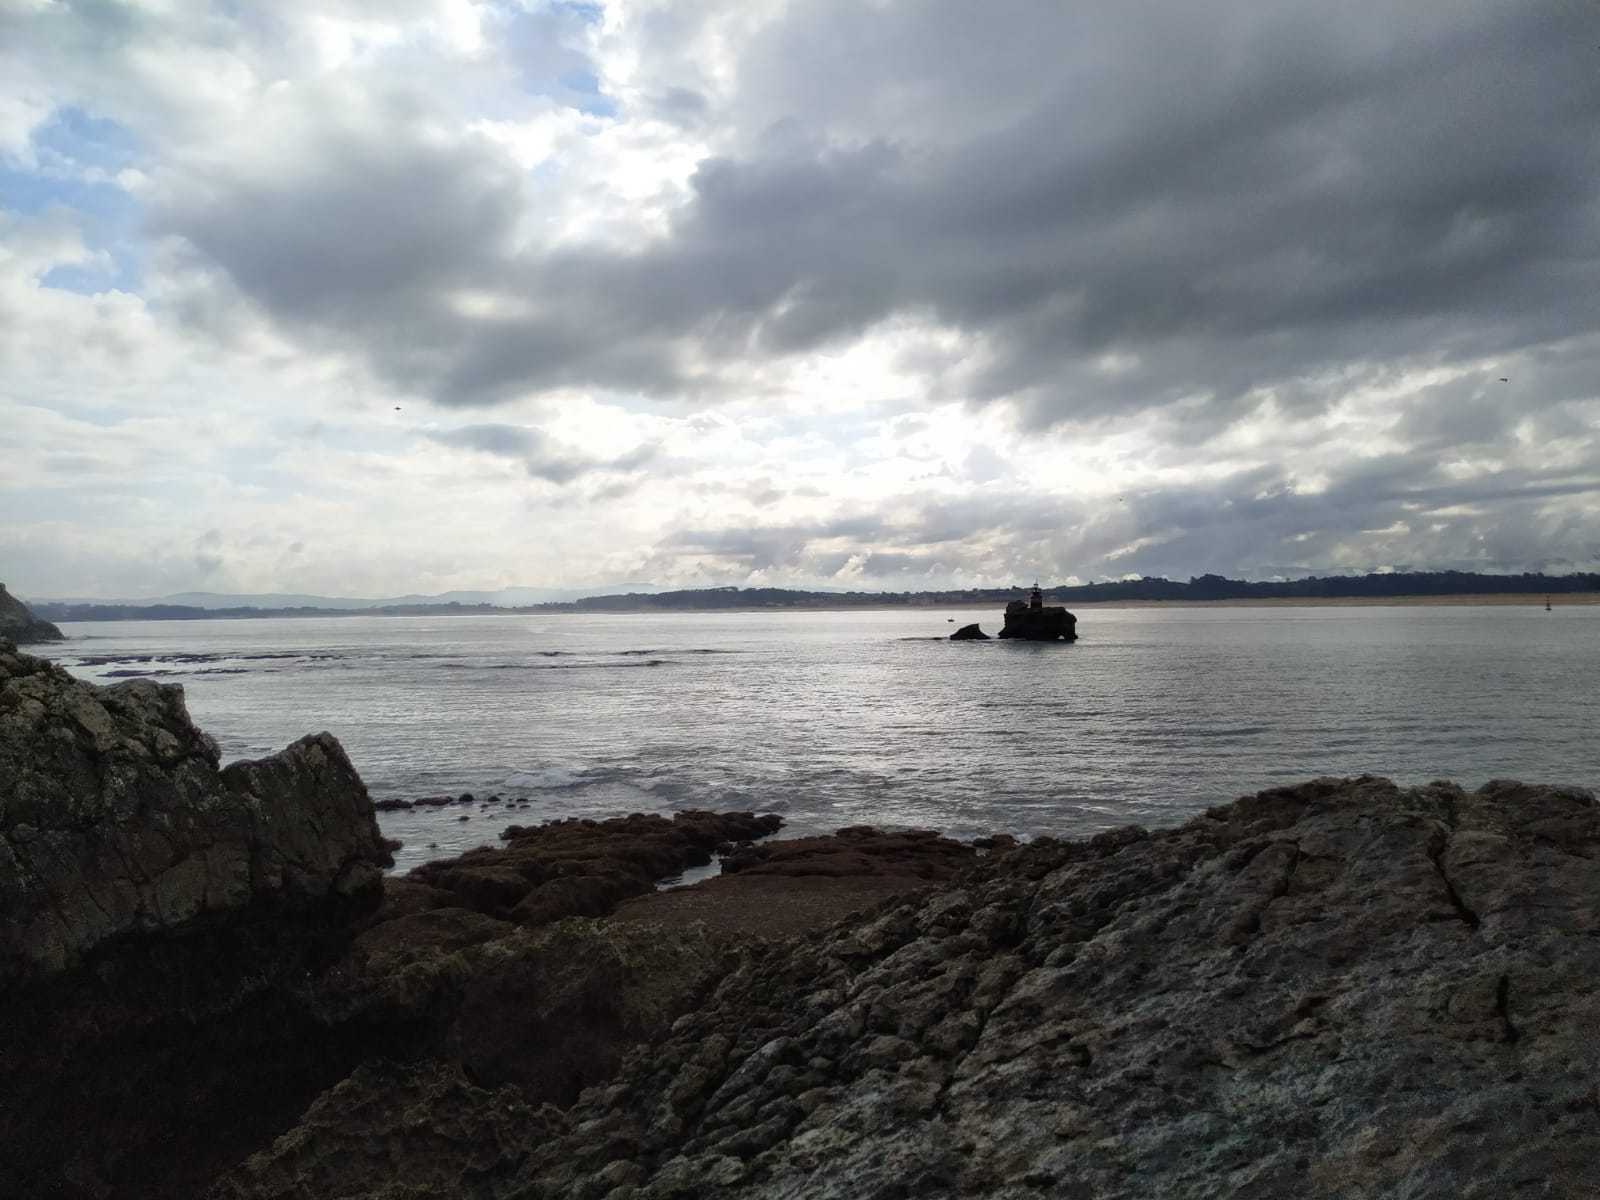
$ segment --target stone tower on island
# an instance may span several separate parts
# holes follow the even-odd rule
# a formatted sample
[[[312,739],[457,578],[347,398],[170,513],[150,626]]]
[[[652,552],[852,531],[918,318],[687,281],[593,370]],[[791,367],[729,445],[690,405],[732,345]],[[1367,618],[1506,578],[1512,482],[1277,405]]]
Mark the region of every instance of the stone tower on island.
[[[1003,626],[998,637],[1050,641],[1063,640],[1076,641],[1076,618],[1062,606],[1045,606],[1042,592],[1036,581],[1027,602],[1019,600],[1010,602],[1005,609]]]

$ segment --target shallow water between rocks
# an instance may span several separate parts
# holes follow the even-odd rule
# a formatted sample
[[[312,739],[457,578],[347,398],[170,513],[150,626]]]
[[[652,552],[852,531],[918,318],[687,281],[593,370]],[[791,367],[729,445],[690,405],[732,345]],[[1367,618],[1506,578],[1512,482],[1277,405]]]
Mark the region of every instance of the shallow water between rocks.
[[[225,760],[268,754],[308,732],[328,729],[341,740],[376,799],[472,793],[474,802],[380,813],[385,832],[404,841],[397,869],[494,840],[507,824],[693,807],[780,812],[792,834],[859,824],[932,827],[962,839],[998,831],[1071,837],[1130,822],[1166,825],[1249,791],[1319,775],[1384,774],[1405,785],[1447,777],[1471,787],[1500,776],[1600,789],[1600,606],[1492,607],[1079,608],[1079,643],[948,642],[948,632],[974,620],[997,632],[999,612],[950,607],[850,611],[289,618],[64,624],[69,641],[44,651],[81,677],[101,683],[141,675],[184,685],[191,714],[220,744]]]

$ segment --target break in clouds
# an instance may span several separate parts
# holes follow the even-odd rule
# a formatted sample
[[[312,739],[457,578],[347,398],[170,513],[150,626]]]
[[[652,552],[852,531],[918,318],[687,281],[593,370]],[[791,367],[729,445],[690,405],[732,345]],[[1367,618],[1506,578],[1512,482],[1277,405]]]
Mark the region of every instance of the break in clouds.
[[[23,595],[149,596],[191,588],[367,594],[470,588],[746,583],[879,589],[1212,572],[1251,577],[1375,569],[1593,570],[1600,566],[1600,338],[1596,328],[1600,17],[1591,5],[848,4],[290,3],[259,5],[40,2],[6,5],[0,329],[4,422],[23,454],[3,488],[7,577]]]

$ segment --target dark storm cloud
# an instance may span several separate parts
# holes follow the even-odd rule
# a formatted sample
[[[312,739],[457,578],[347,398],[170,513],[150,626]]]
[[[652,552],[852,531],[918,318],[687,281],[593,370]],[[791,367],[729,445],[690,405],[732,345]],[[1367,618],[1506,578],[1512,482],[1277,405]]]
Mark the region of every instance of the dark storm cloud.
[[[313,130],[292,161],[254,164],[216,179],[180,180],[158,176],[158,197],[149,225],[157,233],[177,233],[226,270],[245,293],[292,328],[327,341],[354,334],[370,349],[382,349],[401,368],[417,367],[437,375],[448,361],[424,357],[436,345],[442,292],[474,286],[497,269],[524,200],[521,180],[484,137],[444,141],[414,126],[420,115],[398,94],[377,106],[383,138],[368,128],[341,128],[336,120]]]
[[[1002,21],[986,6],[906,5],[864,15],[806,4],[749,48],[730,120],[761,125],[695,171],[689,199],[663,238],[641,249],[506,250],[509,228],[539,197],[481,142],[431,143],[404,112],[378,141],[330,130],[282,177],[241,176],[224,164],[169,200],[159,218],[222,264],[247,293],[289,325],[353,339],[381,372],[448,405],[474,405],[569,384],[712,395],[752,363],[848,341],[890,316],[923,315],[984,338],[987,355],[941,383],[954,395],[1015,398],[1033,425],[1122,412],[1196,393],[1214,398],[1205,415],[1218,428],[1240,415],[1245,394],[1340,366],[1513,355],[1593,328],[1584,296],[1596,283],[1596,10],[1586,6],[1064,6],[1009,9]],[[463,286],[519,296],[530,311],[496,319],[460,313],[446,297]],[[1303,382],[1290,393],[1314,409],[1338,394]],[[1113,374],[1094,367],[1108,353],[1131,363]]]
[[[430,431],[425,436],[439,444],[477,452],[519,463],[529,476],[559,485],[566,485],[586,476],[601,472],[627,473],[640,470],[658,459],[660,449],[650,442],[615,458],[600,458],[584,455],[563,447],[536,429],[504,424],[478,424],[442,431]],[[621,495],[626,486],[620,481],[614,481],[595,494]]]

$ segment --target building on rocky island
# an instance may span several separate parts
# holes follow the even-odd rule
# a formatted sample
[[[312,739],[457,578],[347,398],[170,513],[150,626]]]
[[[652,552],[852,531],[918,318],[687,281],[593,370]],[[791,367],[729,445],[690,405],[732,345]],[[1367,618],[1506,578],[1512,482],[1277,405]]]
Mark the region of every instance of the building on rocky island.
[[[1058,640],[1077,641],[1075,616],[1063,606],[1045,605],[1043,594],[1036,581],[1027,602],[1019,600],[1010,602],[1004,611],[1004,624],[998,636],[1002,638],[1019,638],[1027,640],[1054,641]]]

